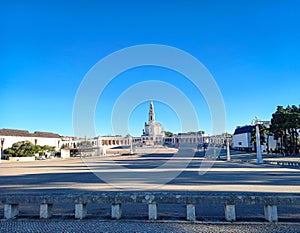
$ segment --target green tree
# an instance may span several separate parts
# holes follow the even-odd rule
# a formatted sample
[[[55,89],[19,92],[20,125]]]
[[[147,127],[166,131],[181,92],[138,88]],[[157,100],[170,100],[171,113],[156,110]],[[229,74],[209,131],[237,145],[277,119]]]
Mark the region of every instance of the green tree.
[[[172,137],[174,134],[173,133],[169,131],[165,131],[165,136],[168,137]]]
[[[45,146],[35,145],[28,141],[21,141],[15,143],[9,148],[5,149],[4,152],[6,154],[10,154],[14,157],[24,157],[35,156],[35,154],[44,155],[46,151],[47,152],[51,152],[55,151],[55,147],[50,146],[46,145]]]
[[[260,143],[261,145],[266,142],[265,134],[266,135],[268,134],[268,130],[265,125],[261,124],[262,125],[259,125],[260,141]],[[255,126],[252,130],[251,135],[251,143],[254,144],[255,151],[256,149],[256,128]]]
[[[79,145],[77,146],[82,147],[92,147],[92,143],[89,141],[83,141],[77,144]]]
[[[36,152],[37,154],[39,149],[39,148],[31,143],[32,142],[26,141],[21,141],[13,144],[12,147],[9,148],[5,150],[4,151],[5,154],[10,154],[14,157],[23,157],[34,156]]]
[[[276,112],[272,114],[271,124],[270,131],[274,136],[275,139],[280,140],[281,144],[283,147],[282,149],[285,154],[295,154],[297,153],[298,145],[298,138],[299,134],[298,131],[300,128],[300,106],[292,105],[293,106],[288,106],[285,108],[282,106],[278,106]]]
[[[45,145],[41,147],[42,150],[48,152],[52,152],[56,151],[54,146]]]

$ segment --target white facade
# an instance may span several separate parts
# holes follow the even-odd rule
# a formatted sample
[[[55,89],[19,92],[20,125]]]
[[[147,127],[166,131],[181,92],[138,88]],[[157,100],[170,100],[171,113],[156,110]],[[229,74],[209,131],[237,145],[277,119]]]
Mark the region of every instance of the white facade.
[[[95,143],[97,143],[97,146],[101,146],[99,147],[106,146],[110,147],[112,146],[116,146],[114,147],[121,146],[130,145],[132,138],[129,136],[125,137],[119,136],[100,136],[96,139]]]
[[[242,149],[248,148],[252,148],[251,141],[251,134],[249,133],[243,133],[241,134],[233,135],[232,142],[232,146],[235,148],[244,148]]]
[[[249,126],[237,127],[237,128],[232,138],[232,146],[234,149],[243,150],[249,150],[254,151],[255,149],[254,144],[251,143],[251,139],[252,129],[253,131],[255,126],[251,125],[247,125]],[[273,136],[264,135],[265,139],[265,143],[261,145],[263,153],[267,151],[267,149],[274,151],[277,149],[277,140],[275,140]],[[268,129],[270,126],[270,122],[266,121],[263,121],[264,127],[265,125]]]
[[[78,147],[78,143],[82,141],[83,140],[76,138],[78,137],[68,136],[65,136],[61,137],[61,145],[62,143],[61,147],[64,148],[76,148]]]
[[[237,127],[236,129],[233,136],[232,137],[232,146],[234,149],[243,150],[254,150],[254,146],[251,142],[251,137],[252,131],[254,128],[254,126],[248,125],[249,126]]]
[[[28,131],[24,130],[2,129],[0,129],[0,140],[1,152],[6,149],[12,146],[14,143],[22,141],[28,141],[35,145],[45,146],[46,145],[55,147],[56,150],[59,150],[61,146],[61,139],[59,135],[57,134],[50,133],[46,132],[39,132],[29,133]]]
[[[266,142],[267,140],[269,150],[275,151],[278,147],[277,143],[278,144],[277,140],[274,139],[274,136],[267,136],[266,138]]]
[[[161,123],[155,121],[155,117],[154,106],[152,101],[150,101],[149,117],[148,122],[149,123],[145,123],[145,128],[144,126],[143,134],[141,137],[142,144],[147,145],[153,145],[158,144],[162,145],[165,135],[163,127],[161,124]]]
[[[180,134],[176,136],[176,139],[178,139],[179,144],[202,144],[204,143],[203,140],[202,134],[190,133],[192,134]]]

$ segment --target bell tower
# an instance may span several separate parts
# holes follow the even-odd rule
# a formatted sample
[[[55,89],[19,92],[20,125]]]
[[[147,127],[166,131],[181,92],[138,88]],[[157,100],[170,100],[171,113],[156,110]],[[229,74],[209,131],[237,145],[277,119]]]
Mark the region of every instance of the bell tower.
[[[148,117],[148,123],[145,122],[145,124],[142,136],[142,144],[145,145],[162,145],[163,143],[163,139],[165,136],[165,134],[162,126],[160,122],[156,122],[155,120],[155,116],[154,105],[152,100],[150,100],[150,103]]]
[[[150,123],[148,124],[155,122],[155,118],[154,107],[152,99],[150,102],[149,115],[148,123]]]

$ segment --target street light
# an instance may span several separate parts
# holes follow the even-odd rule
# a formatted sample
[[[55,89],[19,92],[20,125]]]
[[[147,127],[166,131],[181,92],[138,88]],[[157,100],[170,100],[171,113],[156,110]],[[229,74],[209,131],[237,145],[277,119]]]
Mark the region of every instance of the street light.
[[[229,138],[230,138],[228,134],[226,134],[226,142],[227,156],[227,161],[231,161],[230,148],[229,142]]]
[[[255,116],[254,124],[256,129],[256,144],[257,158],[256,163],[258,164],[262,164],[263,162],[262,154],[261,149],[260,138],[259,125],[261,125],[264,123],[262,122],[258,119],[258,116]]]
[[[1,162],[1,161],[3,153],[4,144],[5,138],[1,138],[1,145],[0,158],[0,164]]]

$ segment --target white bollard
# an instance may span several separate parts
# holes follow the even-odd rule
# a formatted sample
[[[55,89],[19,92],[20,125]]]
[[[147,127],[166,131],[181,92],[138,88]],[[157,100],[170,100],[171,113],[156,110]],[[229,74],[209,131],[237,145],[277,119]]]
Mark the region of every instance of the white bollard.
[[[148,214],[149,220],[156,220],[157,218],[157,204],[155,203],[152,203],[148,204]]]
[[[52,206],[54,205],[50,204],[40,204],[40,218],[50,218],[52,215]]]
[[[278,221],[277,206],[275,205],[265,205],[264,208],[265,219],[269,221],[270,222],[276,222]]]
[[[120,219],[122,214],[121,204],[119,203],[117,204],[112,204],[111,209],[111,218],[116,219]]]
[[[81,203],[77,204],[75,204],[75,218],[78,219],[82,219],[86,217],[87,215],[87,204]]]
[[[6,219],[10,219],[16,217],[19,213],[19,205],[17,204],[5,204],[4,207],[4,218]]]
[[[225,217],[226,221],[235,221],[236,219],[235,205],[231,205],[225,204],[224,208],[225,212]]]
[[[196,219],[195,209],[195,205],[191,204],[187,204],[186,207],[186,213],[187,211],[186,215],[187,214],[186,216],[187,220],[191,221],[195,221]]]

